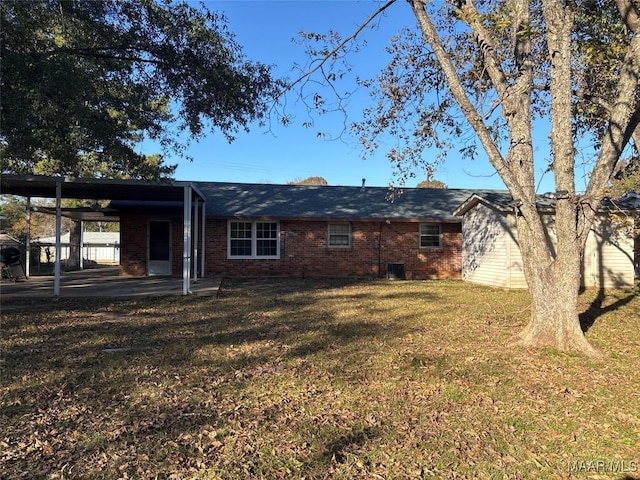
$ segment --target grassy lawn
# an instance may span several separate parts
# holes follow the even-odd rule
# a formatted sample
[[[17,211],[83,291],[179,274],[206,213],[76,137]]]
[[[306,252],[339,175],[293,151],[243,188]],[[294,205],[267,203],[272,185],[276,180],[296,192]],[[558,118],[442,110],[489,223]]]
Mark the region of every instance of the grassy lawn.
[[[605,356],[601,361],[549,350],[527,351],[509,346],[509,338],[523,327],[529,316],[528,294],[453,282],[411,282],[282,279],[225,281],[219,299],[169,297],[149,300],[61,300],[57,302],[3,303],[0,342],[0,479],[36,478],[187,478],[210,479],[284,478],[387,479],[421,478],[536,479],[640,479],[640,300],[629,292],[613,291],[598,299],[594,291],[580,295],[581,307],[589,316],[588,338]]]

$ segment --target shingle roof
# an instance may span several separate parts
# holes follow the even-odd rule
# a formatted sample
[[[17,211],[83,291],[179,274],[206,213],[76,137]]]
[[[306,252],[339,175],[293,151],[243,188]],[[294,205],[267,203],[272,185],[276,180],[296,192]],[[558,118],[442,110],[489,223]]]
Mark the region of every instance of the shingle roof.
[[[336,186],[306,186],[290,185],[193,182],[206,199],[208,216],[233,218],[318,219],[350,219],[354,220],[383,219],[423,220],[434,219],[447,221],[457,221],[453,214],[454,210],[472,194],[479,190],[454,189],[403,188]],[[491,191],[480,191],[486,193]]]
[[[0,247],[6,247],[10,246],[13,247],[21,245],[23,243],[18,240],[3,232],[0,232]]]
[[[465,201],[458,205],[453,213],[454,216],[463,216],[476,205],[480,203],[505,213],[511,213],[514,209],[514,205],[513,198],[508,191],[491,191],[479,192],[475,191]],[[536,200],[538,209],[552,211],[555,207],[555,200],[539,195]]]
[[[504,213],[513,213],[514,209],[514,202],[510,193],[506,191],[474,191],[467,199],[457,207],[453,213],[454,216],[462,216],[480,202]],[[600,205],[602,211],[608,211],[612,212],[637,210],[640,206],[640,197],[636,194],[631,193],[626,195],[619,199],[615,200],[608,198],[603,199]],[[539,211],[551,213],[555,212],[556,200],[550,193],[545,195],[537,195],[536,200],[536,204]]]
[[[320,219],[383,220],[385,219],[459,221],[452,213],[474,193],[489,193],[494,191],[488,190],[410,188],[365,187],[345,186],[313,186],[211,182],[192,182],[198,190],[205,197],[207,216],[222,218]],[[174,202],[168,202],[112,201],[109,207],[120,210],[156,211],[171,208],[180,209],[181,205]]]

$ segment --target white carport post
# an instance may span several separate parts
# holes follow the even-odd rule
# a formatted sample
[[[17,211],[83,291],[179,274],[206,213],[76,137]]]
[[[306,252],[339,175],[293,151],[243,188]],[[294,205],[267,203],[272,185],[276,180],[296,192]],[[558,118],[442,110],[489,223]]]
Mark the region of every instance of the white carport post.
[[[190,283],[190,270],[191,258],[190,254],[191,250],[191,235],[192,189],[190,184],[184,187],[183,214],[183,295],[187,295],[191,293],[189,289]]]
[[[25,270],[24,274],[27,279],[30,275],[30,259],[31,225],[31,197],[27,197],[26,212],[27,220],[26,243],[25,266]]]
[[[205,278],[204,277],[205,273],[205,241],[206,235],[205,237],[206,216],[205,218],[206,212],[206,202],[203,198],[202,204],[201,223],[201,244],[200,248],[201,268],[201,277]]]
[[[198,275],[198,234],[199,228],[198,224],[199,218],[198,219],[199,209],[199,199],[197,196],[195,200],[195,205],[193,217],[194,218],[193,237],[193,274],[193,281],[197,283]]]
[[[54,294],[56,297],[60,297],[60,268],[61,246],[61,181],[56,181],[56,212],[55,229],[56,233],[55,248],[54,275]]]
[[[84,235],[84,223],[81,219],[80,222],[79,220],[80,224],[79,247],[79,269],[82,270],[84,269],[83,255]]]

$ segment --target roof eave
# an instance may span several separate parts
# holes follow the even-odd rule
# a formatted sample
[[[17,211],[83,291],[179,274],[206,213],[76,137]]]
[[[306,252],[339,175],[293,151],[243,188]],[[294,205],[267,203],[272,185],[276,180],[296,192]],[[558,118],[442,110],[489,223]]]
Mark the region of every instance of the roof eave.
[[[474,193],[469,197],[451,214],[457,217],[461,217],[463,216],[477,205],[482,204],[488,207],[503,213],[508,213],[509,210],[500,205],[490,201],[485,198],[477,193]]]
[[[326,216],[317,217],[313,216],[293,216],[271,215],[251,215],[247,214],[229,215],[217,215],[208,213],[206,217],[227,220],[240,220],[263,221],[307,221],[330,222],[359,222],[382,223],[386,222],[397,223],[426,223],[430,222],[437,223],[459,223],[462,221],[458,218],[430,217],[356,217]]]

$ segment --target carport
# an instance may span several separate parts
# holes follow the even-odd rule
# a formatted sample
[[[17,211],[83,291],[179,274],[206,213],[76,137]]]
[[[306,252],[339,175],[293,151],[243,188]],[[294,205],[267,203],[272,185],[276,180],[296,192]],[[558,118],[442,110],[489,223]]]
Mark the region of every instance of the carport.
[[[0,193],[21,196],[27,198],[27,220],[30,220],[31,198],[42,198],[55,199],[55,210],[49,213],[54,213],[56,218],[56,239],[53,288],[55,296],[60,296],[61,217],[64,215],[77,220],[117,220],[117,213],[106,209],[61,209],[61,199],[108,200],[130,200],[154,202],[178,202],[182,203],[183,235],[182,274],[182,295],[189,295],[191,280],[196,281],[205,271],[205,258],[204,253],[206,201],[202,194],[193,183],[180,181],[162,181],[124,180],[3,174],[0,179]],[[28,254],[27,256],[27,276],[29,273]],[[27,239],[27,252],[29,249],[29,239]]]

